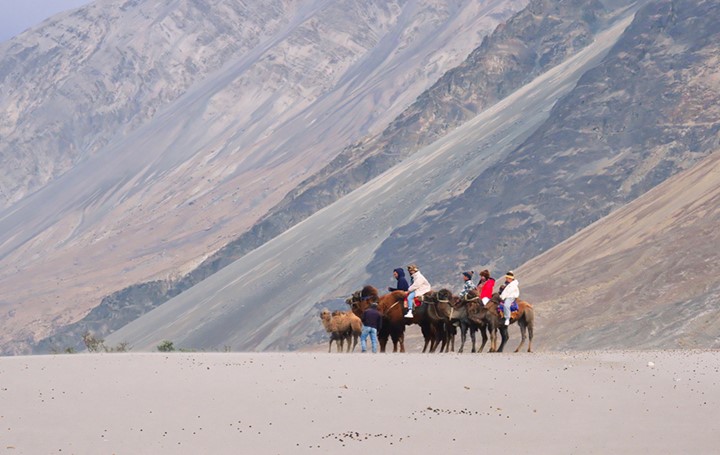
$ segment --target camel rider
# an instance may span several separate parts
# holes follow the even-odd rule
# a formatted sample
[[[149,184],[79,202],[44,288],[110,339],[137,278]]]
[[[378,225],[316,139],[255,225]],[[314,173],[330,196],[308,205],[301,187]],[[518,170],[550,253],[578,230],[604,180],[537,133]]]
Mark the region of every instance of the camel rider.
[[[495,284],[495,279],[490,276],[489,270],[486,269],[480,272],[480,280],[477,287],[479,292],[480,298],[485,306],[489,302],[492,297],[493,292]]]
[[[403,268],[396,268],[393,272],[393,276],[397,281],[396,288],[388,287],[388,291],[391,292],[399,290],[407,292],[409,287],[408,283],[405,277],[405,273]]]
[[[412,318],[413,316],[412,310],[414,305],[414,297],[422,297],[423,295],[431,290],[431,285],[421,273],[415,264],[412,264],[406,267],[411,277],[411,284],[406,295],[408,306],[408,311],[405,317],[408,318]]]
[[[462,291],[458,294],[461,298],[465,297],[469,291],[475,289],[475,285],[472,280],[472,277],[475,271],[467,271],[462,273],[462,278],[464,281],[464,285]]]
[[[520,293],[519,288],[519,282],[515,279],[514,272],[510,271],[505,275],[506,283],[505,287],[502,291],[500,297],[503,301],[504,309],[505,326],[509,326],[511,315],[511,306],[519,296]]]

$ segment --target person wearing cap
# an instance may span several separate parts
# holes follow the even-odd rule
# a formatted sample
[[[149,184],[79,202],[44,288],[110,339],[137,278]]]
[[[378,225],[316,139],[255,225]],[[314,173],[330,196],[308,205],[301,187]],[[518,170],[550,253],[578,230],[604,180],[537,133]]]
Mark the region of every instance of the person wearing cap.
[[[408,305],[408,311],[405,316],[407,318],[413,318],[413,314],[412,311],[415,297],[422,297],[423,295],[431,290],[431,286],[427,279],[423,276],[415,264],[411,264],[407,268],[411,278],[411,283],[406,294]]]
[[[408,283],[405,277],[405,273],[403,268],[397,268],[393,270],[393,275],[397,282],[396,287],[388,287],[388,291],[391,292],[399,290],[408,292],[407,291],[409,287]]]
[[[511,313],[511,306],[519,296],[520,293],[519,288],[519,282],[516,280],[513,272],[509,271],[505,276],[506,284],[499,297],[503,300],[505,324],[507,327],[510,323]]]
[[[466,271],[462,273],[462,278],[464,281],[464,285],[462,291],[458,294],[461,298],[466,296],[469,291],[475,289],[475,285],[472,280],[472,277],[475,271]]]
[[[485,269],[480,272],[480,279],[477,287],[479,292],[480,298],[484,306],[488,303],[492,297],[493,292],[495,284],[495,279],[490,276],[489,270]]]
[[[361,319],[363,325],[360,340],[362,353],[367,352],[366,340],[369,334],[371,341],[372,353],[377,353],[378,343],[378,333],[382,326],[382,315],[378,310],[378,302],[371,302],[369,307],[363,312]]]

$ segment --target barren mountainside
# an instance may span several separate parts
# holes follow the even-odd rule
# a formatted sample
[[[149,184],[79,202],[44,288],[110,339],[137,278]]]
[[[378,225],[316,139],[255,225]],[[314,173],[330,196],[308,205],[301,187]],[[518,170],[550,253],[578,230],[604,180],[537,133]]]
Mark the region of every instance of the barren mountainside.
[[[346,144],[378,132],[446,71],[461,62],[495,26],[525,4],[520,1],[392,1],[330,2],[322,0],[253,2],[137,1],[99,0],[88,6],[59,16],[0,45],[0,155],[8,170],[0,179],[3,196],[0,215],[0,322],[4,352],[24,352],[29,344],[86,315],[105,296],[134,283],[184,275],[212,253],[249,228],[298,183],[329,162]]]
[[[716,227],[720,220],[720,146],[715,152],[692,168],[666,181],[631,203],[525,264],[517,272],[523,276],[523,294],[532,297],[538,309],[538,332],[545,350],[634,348],[655,349],[720,348],[720,320],[717,315],[720,298],[720,264],[720,232]]]
[[[421,215],[425,209],[462,192],[473,179],[520,145],[548,118],[549,109],[562,95],[571,91],[583,73],[598,65],[632,20],[632,11],[628,11],[606,29],[600,30],[591,44],[432,144],[423,148],[361,187],[321,210],[182,293],[111,334],[106,340],[110,343],[128,342],[139,350],[152,349],[163,339],[172,340],[179,346],[208,350],[230,345],[235,350],[285,350],[313,341],[315,331],[322,330],[317,317],[317,303],[345,296],[368,281],[367,268],[381,245],[396,228]],[[375,281],[380,288],[391,281],[389,276],[382,281]],[[408,258],[409,252],[396,252]]]
[[[584,74],[574,89],[555,104],[548,119],[526,142],[479,175],[464,192],[428,209],[426,214],[390,235],[371,263],[369,270],[375,280],[380,280],[395,263],[387,251],[418,251],[414,259],[425,264],[425,273],[439,282],[466,269],[489,267],[498,274],[518,266],[644,193],[673,175],[691,167],[716,150],[720,142],[720,54],[720,5],[713,2],[681,1],[654,1],[639,10],[632,23],[601,64]]]
[[[477,114],[589,44],[595,33],[615,17],[617,5],[609,7],[598,1],[555,1],[535,0],[491,34],[458,66],[447,72],[382,132],[344,150],[332,162],[294,189],[249,230],[209,257],[194,270],[175,282],[149,282],[130,287],[105,298],[100,306],[80,322],[63,330],[64,343],[79,339],[79,333],[89,329],[102,334],[113,327],[94,314],[115,314],[115,325],[138,315],[138,308],[146,309],[161,303],[196,284],[225,266],[393,166],[422,146],[430,143]],[[40,350],[46,349],[49,344],[61,344],[57,335],[40,343]],[[126,307],[129,318],[117,317]]]
[[[10,266],[0,277],[1,289],[32,289],[2,294],[18,303],[29,294],[52,310],[35,322],[4,301],[0,322],[16,331],[5,336],[5,352],[18,352],[50,334],[35,347],[41,353],[76,343],[87,329],[114,343],[128,342],[137,350],[151,350],[164,339],[188,349],[287,350],[315,343],[324,332],[317,317],[320,306],[336,303],[367,282],[382,288],[392,283],[391,270],[415,261],[434,287],[460,288],[459,272],[489,267],[497,278],[510,267],[518,272],[524,296],[538,308],[537,350],[654,347],[715,347],[718,329],[710,317],[718,302],[718,281],[710,263],[716,263],[717,167],[720,144],[720,4],[701,0],[649,0],[640,2],[572,0],[557,2],[534,0],[485,38],[459,53],[458,30],[474,30],[508,12],[509,3],[371,3],[357,10],[323,2],[301,3],[278,36],[198,81],[146,123],[76,165],[36,193],[0,213],[0,259]],[[107,296],[82,319],[56,305],[69,292],[21,287],[23,277],[53,277],[59,286],[96,296],[108,286],[107,273],[119,272],[128,287]],[[303,79],[303,65],[323,56],[329,69],[344,68],[342,75],[321,71]],[[341,42],[339,54],[311,44],[315,34]],[[78,185],[77,178],[98,163],[103,171]],[[331,16],[348,11],[348,20],[336,29]],[[71,258],[74,268],[48,274]],[[366,38],[368,43],[358,54],[349,50]],[[350,29],[354,40],[337,39]],[[39,253],[49,244],[59,252]],[[67,272],[84,273],[81,282]]]

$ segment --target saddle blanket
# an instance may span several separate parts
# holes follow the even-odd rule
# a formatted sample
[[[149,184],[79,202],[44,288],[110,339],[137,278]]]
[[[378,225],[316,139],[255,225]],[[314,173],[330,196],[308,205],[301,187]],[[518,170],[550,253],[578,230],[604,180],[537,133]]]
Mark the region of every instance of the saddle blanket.
[[[519,309],[517,302],[513,302],[510,307],[511,312],[517,312]],[[504,311],[504,305],[503,303],[499,303],[497,308],[498,312],[503,313]]]
[[[511,319],[515,320],[518,316],[518,312],[519,308],[518,307],[517,302],[513,302],[510,307],[511,315]],[[500,317],[504,317],[504,305],[505,304],[501,303],[497,305],[497,310]]]
[[[420,298],[416,297],[414,297],[414,307],[418,307],[422,305],[422,301]],[[408,303],[407,298],[404,302],[404,304],[406,307]]]

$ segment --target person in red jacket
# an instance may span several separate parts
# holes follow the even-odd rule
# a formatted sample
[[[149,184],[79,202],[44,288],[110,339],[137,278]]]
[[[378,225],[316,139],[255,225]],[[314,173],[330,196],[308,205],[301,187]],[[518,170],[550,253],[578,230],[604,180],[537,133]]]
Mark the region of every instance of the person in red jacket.
[[[484,306],[488,303],[492,296],[495,283],[495,279],[490,276],[489,270],[486,269],[480,272],[480,280],[477,287],[482,301]]]

